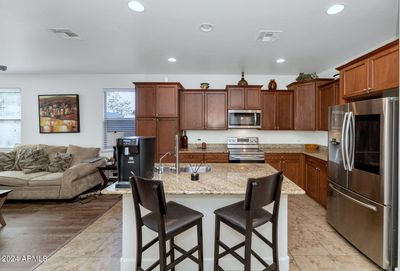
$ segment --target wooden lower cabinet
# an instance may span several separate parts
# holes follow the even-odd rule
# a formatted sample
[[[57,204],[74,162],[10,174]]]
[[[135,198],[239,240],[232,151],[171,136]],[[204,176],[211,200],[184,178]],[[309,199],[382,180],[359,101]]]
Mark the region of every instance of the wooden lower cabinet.
[[[305,190],[308,195],[326,208],[327,200],[327,193],[328,189],[327,188],[328,184],[327,175],[327,162],[319,159],[308,156],[306,156],[305,163]]]
[[[304,158],[303,154],[293,153],[266,153],[266,162],[276,169],[282,171],[284,175],[299,186],[304,189],[303,177],[303,173],[302,167]]]
[[[179,157],[180,162],[185,163],[228,163],[229,161],[228,157],[228,153],[212,153],[192,152],[194,153],[186,152],[180,152],[180,159]]]

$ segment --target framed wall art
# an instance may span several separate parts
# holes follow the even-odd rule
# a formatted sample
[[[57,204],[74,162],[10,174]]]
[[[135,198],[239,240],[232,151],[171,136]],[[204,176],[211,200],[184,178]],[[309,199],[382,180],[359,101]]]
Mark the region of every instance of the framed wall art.
[[[56,95],[38,95],[39,115],[39,129],[40,133],[80,133],[79,105],[79,95],[75,94],[58,94]]]

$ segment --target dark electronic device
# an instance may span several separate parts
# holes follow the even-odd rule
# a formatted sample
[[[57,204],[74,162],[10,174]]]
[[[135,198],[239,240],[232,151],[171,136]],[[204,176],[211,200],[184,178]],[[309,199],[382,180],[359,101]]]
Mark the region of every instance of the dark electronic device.
[[[116,155],[117,161],[118,181],[116,184],[116,188],[130,188],[129,178],[134,174],[141,177],[151,179],[154,175],[155,151],[156,150],[155,137],[134,136],[136,137],[117,138]]]

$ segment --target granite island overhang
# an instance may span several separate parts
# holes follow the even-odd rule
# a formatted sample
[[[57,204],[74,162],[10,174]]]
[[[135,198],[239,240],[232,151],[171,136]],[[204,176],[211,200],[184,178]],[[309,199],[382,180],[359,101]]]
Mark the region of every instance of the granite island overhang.
[[[214,246],[213,242],[214,230],[214,210],[244,199],[245,191],[248,178],[255,178],[269,175],[278,171],[272,167],[267,164],[208,164],[213,169],[209,172],[201,173],[199,181],[191,181],[190,173],[184,172],[179,174],[169,173],[155,174],[154,179],[164,181],[164,190],[166,194],[167,201],[175,201],[204,213],[203,223],[204,257],[205,270],[213,270],[213,254]],[[123,230],[121,270],[133,270],[135,265],[136,245],[136,235],[132,194],[130,189],[118,189],[113,185],[101,191],[105,194],[123,194]],[[288,195],[305,194],[303,190],[286,177],[283,181],[279,215],[279,223],[278,240],[280,268],[281,271],[289,270],[288,242]],[[221,226],[221,238],[226,241],[228,245],[234,245],[242,241],[244,237],[230,228]],[[272,250],[260,241],[257,237],[253,236],[253,249],[258,252],[265,261],[270,262],[272,258]],[[196,237],[194,229],[185,232],[176,238],[176,242],[186,248],[190,248],[195,243]],[[221,266],[226,270],[240,270],[244,267],[233,257],[227,256],[220,260]],[[156,244],[146,252],[143,258],[144,267],[158,259],[158,245]],[[189,259],[177,266],[176,270],[195,270],[196,266]],[[271,224],[267,223],[257,229],[267,238],[271,238]],[[155,233],[144,229],[143,236],[144,243],[155,237]],[[254,258],[251,270],[262,270],[262,266]],[[272,204],[265,208],[272,212]],[[242,255],[243,250],[237,250]]]

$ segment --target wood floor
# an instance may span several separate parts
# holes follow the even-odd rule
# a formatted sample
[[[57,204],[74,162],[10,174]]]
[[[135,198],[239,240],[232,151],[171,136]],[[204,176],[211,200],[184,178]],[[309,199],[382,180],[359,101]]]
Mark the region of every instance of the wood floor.
[[[289,196],[289,252],[291,260],[290,265],[290,271],[371,271],[380,270],[377,266],[361,254],[334,231],[326,222],[325,217],[326,213],[324,209],[306,195],[299,196]],[[121,256],[122,238],[122,206],[120,202],[55,254],[49,260],[38,267],[35,271],[119,271],[119,260]]]
[[[84,204],[80,202],[25,202],[18,203],[14,202],[6,202],[2,209],[7,225],[0,229],[0,271],[26,271],[31,270],[42,261],[63,246],[84,229],[95,222],[97,218],[103,215],[113,206],[120,201],[121,196],[115,195],[103,195],[95,199],[93,199]]]

